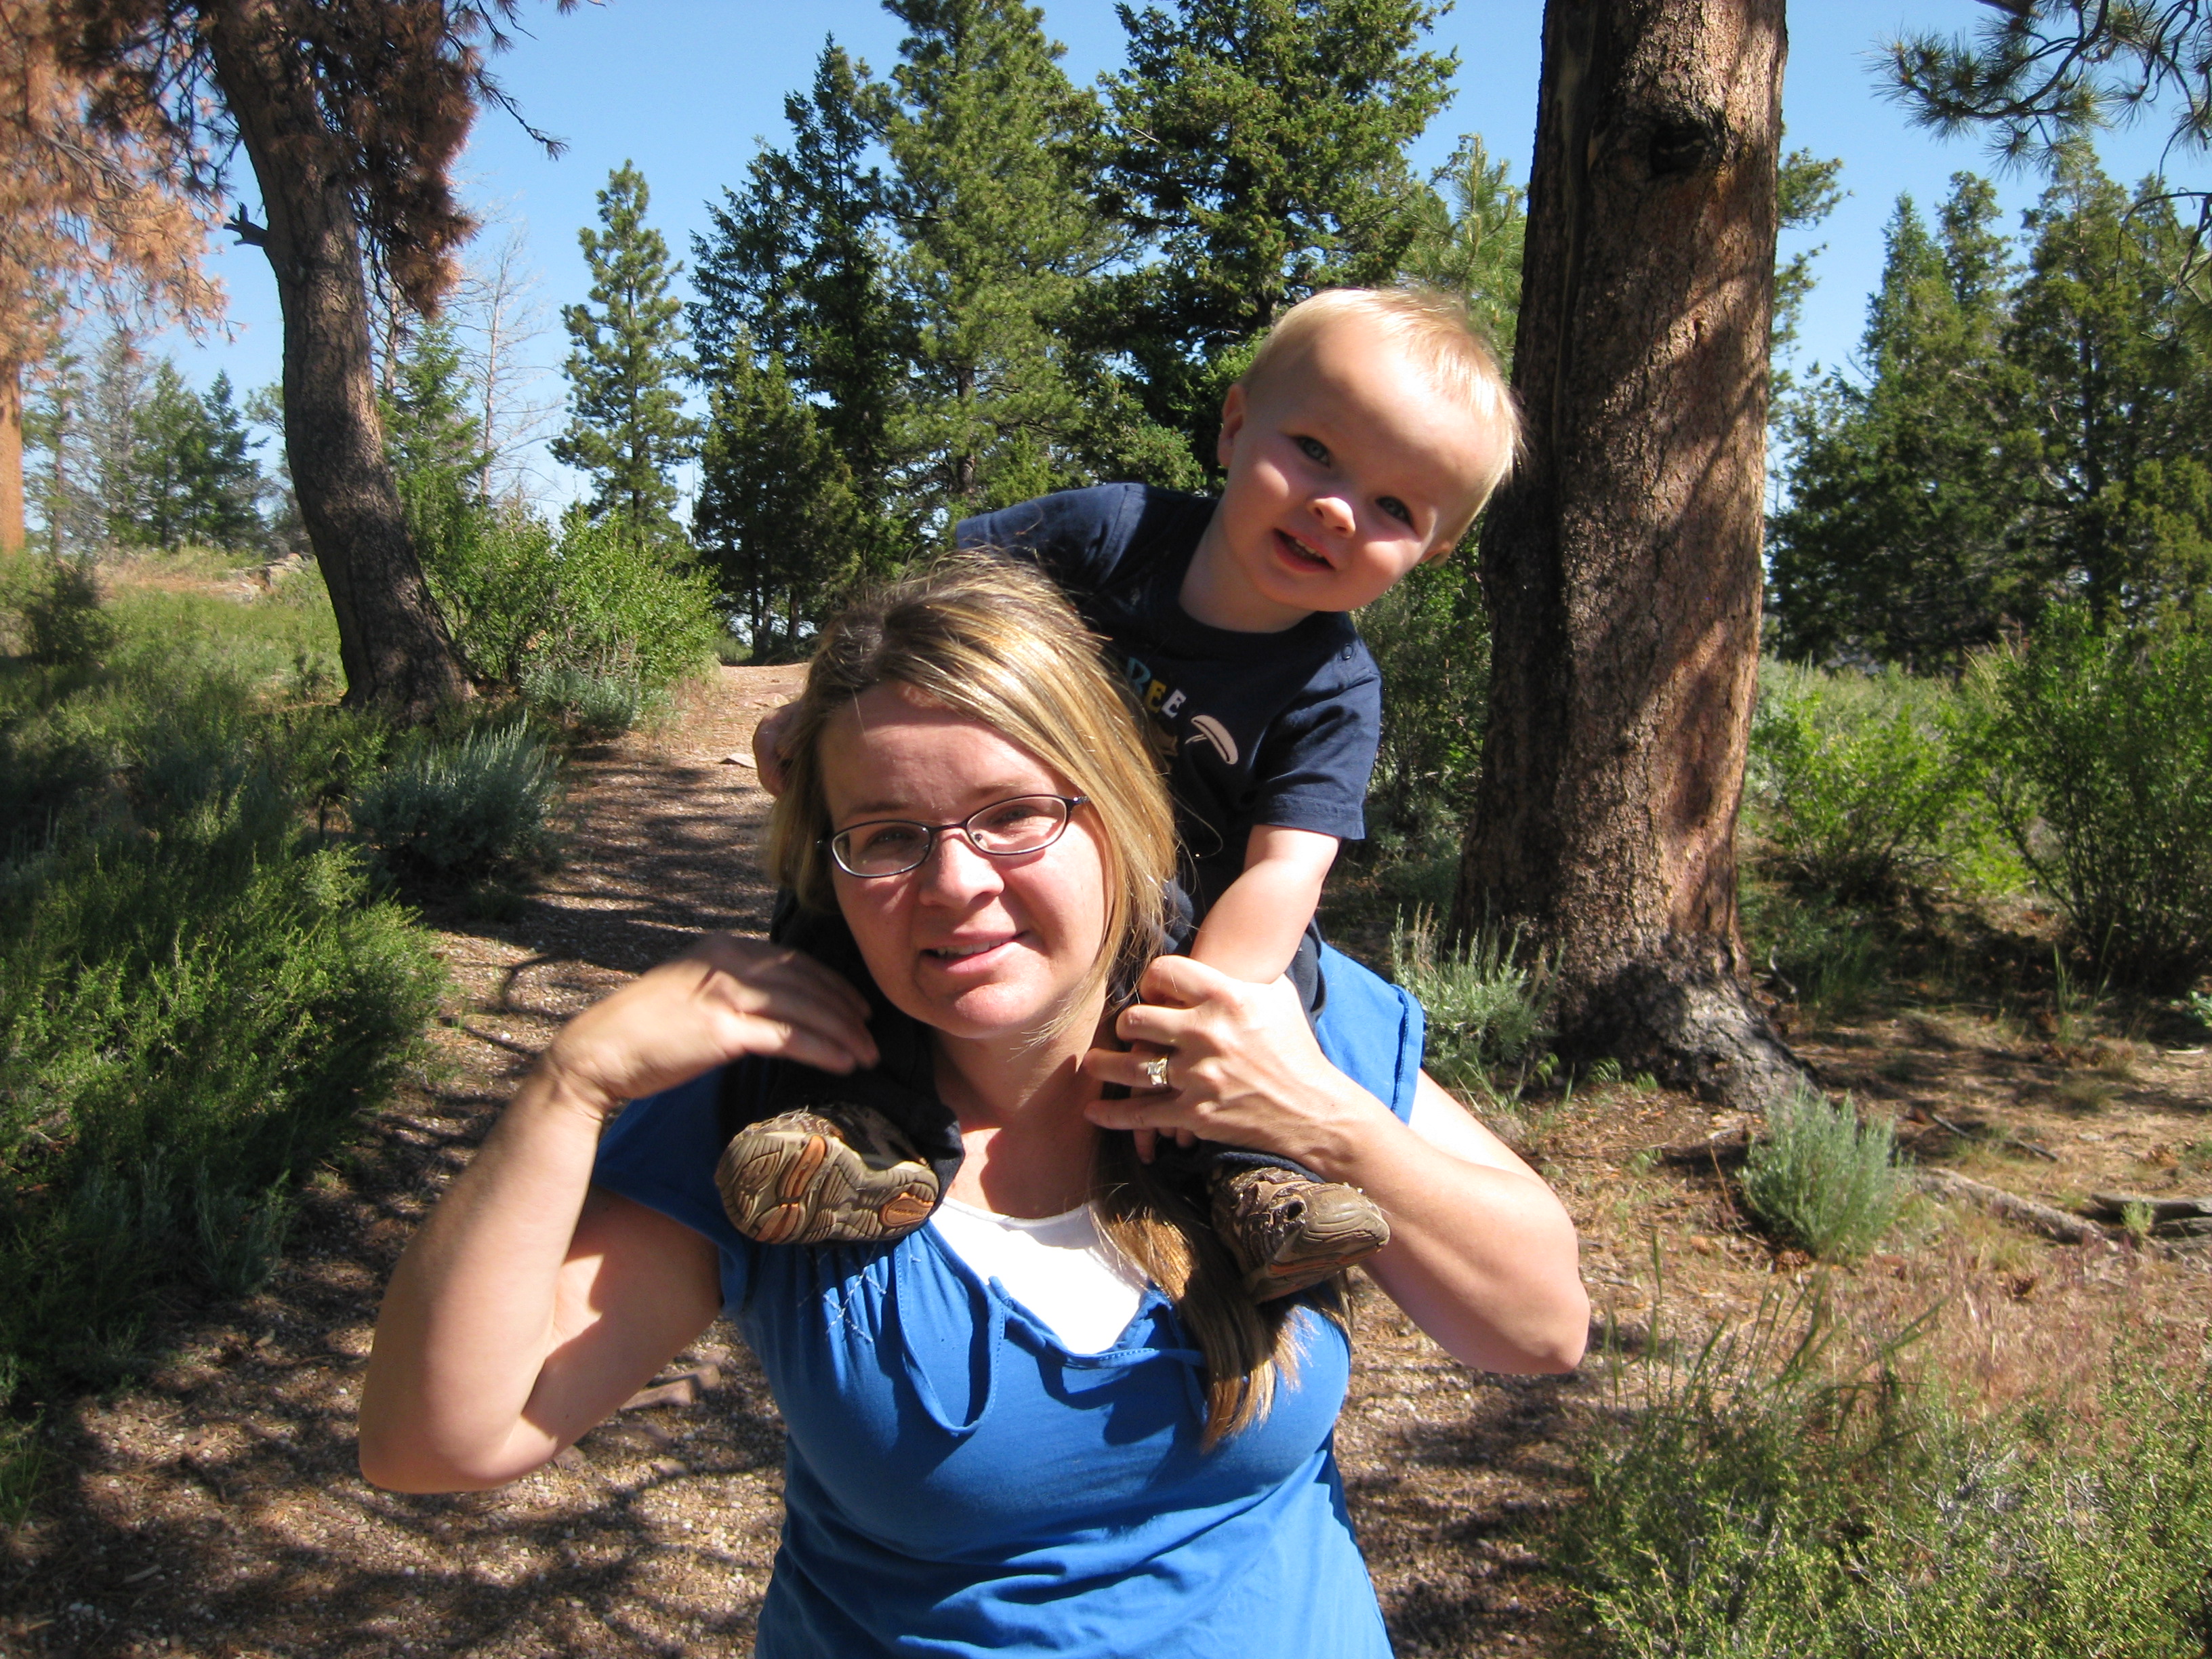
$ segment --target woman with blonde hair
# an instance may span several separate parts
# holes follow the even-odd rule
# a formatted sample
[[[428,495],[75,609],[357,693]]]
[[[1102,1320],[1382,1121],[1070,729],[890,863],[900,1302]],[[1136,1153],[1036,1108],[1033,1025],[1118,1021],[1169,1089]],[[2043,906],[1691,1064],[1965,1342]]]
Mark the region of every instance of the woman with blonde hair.
[[[1336,1053],[1324,1054],[1287,986],[1249,987],[1156,950],[1172,820],[1142,738],[1065,600],[1034,573],[970,559],[853,610],[830,628],[811,665],[771,836],[775,874],[805,902],[837,905],[882,995],[930,1029],[936,1089],[957,1115],[965,1158],[938,1214],[895,1243],[762,1248],[731,1226],[712,1181],[724,1097],[757,1098],[781,1060],[847,1072],[876,1061],[860,993],[817,962],[769,945],[714,935],[579,1015],[556,1037],[400,1262],[381,1313],[361,1412],[361,1465],[374,1483],[410,1492],[492,1487],[536,1469],[609,1413],[726,1310],[759,1358],[787,1425],[787,1524],[758,1627],[762,1656],[986,1653],[1386,1655],[1389,1644],[1346,1518],[1331,1443],[1350,1358],[1334,1285],[1255,1305],[1203,1219],[1136,1156],[1127,1130],[1184,1131],[1273,1151],[1363,1188],[1389,1215],[1394,1241],[1369,1266],[1376,1282],[1454,1355],[1486,1370],[1562,1370],[1578,1358],[1587,1323],[1571,1224],[1544,1183],[1419,1073],[1419,1008],[1370,975],[1334,977]],[[1144,998],[1115,1023],[1131,1050],[1093,1046],[1112,998],[1133,978]]]

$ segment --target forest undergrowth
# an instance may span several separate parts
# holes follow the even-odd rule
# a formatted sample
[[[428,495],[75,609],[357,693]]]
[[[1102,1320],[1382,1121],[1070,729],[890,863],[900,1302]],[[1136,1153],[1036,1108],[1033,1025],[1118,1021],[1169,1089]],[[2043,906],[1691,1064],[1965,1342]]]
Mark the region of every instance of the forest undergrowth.
[[[1769,1006],[1821,1083],[1868,1181],[1894,1176],[1889,1225],[1832,1248],[1780,1221],[1795,1163],[1753,1178],[1766,1130],[1603,1064],[1566,1072],[1546,1048],[1542,960],[1509,935],[1452,949],[1437,933],[1448,861],[1409,834],[1395,858],[1347,867],[1327,916],[1332,938],[1415,987],[1431,1012],[1431,1066],[1551,1178],[1577,1218],[1595,1314],[1592,1353],[1577,1377],[1520,1381],[1470,1376],[1371,1293],[1362,1297],[1359,1365],[1340,1437],[1349,1499],[1401,1654],[1979,1652],[2002,1631],[2038,1652],[2198,1653],[2206,1556],[2203,1259],[2144,1210],[2060,1244],[1982,1208],[1919,1192],[1913,1176],[1937,1170],[2070,1213],[2106,1194],[2154,1204],[2212,1192],[2212,1072],[2197,999],[2131,988],[2097,966],[1983,825],[1982,860],[1893,859],[1912,879],[1820,886],[1805,872],[1835,849],[1779,817],[1817,787],[1899,798],[1894,702],[1929,693],[1837,682],[1871,717],[1812,708],[1799,751],[1763,737],[1761,766],[1826,743],[1826,760],[1758,775],[1747,836],[1747,938]],[[350,1468],[349,1404],[383,1273],[410,1227],[561,1015],[667,952],[697,925],[758,926],[766,899],[744,848],[763,799],[732,756],[793,671],[748,668],[686,693],[660,726],[604,744],[507,714],[420,741],[458,750],[476,733],[529,731],[564,761],[565,789],[502,873],[454,881],[355,833],[349,803],[413,752],[367,738],[337,773],[290,771],[295,860],[343,862],[329,915],[374,918],[401,963],[441,965],[437,1021],[390,1048],[380,1108],[360,1093],[279,1150],[287,1175],[236,1178],[227,1224],[203,1222],[190,1160],[158,1224],[169,1249],[129,1317],[19,1362],[12,1528],[0,1636],[25,1653],[468,1651],[743,1651],[774,1542],[779,1430],[750,1362],[719,1333],[558,1468],[483,1500],[399,1500],[363,1488]],[[311,591],[246,598],[243,574],[154,562],[112,594],[118,640],[232,632],[228,720],[287,722],[329,700]],[[125,761],[114,810],[144,838],[145,764]],[[1803,677],[1773,692],[1770,709],[1828,694]]]

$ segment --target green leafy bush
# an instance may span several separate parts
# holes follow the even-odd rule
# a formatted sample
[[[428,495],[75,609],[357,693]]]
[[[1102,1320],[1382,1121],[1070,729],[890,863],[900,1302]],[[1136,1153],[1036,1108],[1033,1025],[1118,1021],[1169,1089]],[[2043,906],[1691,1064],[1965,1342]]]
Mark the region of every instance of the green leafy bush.
[[[1486,724],[1491,653],[1487,615],[1474,579],[1472,547],[1463,547],[1450,556],[1419,568],[1358,615],[1361,634],[1382,672],[1383,712],[1376,769],[1368,802],[1371,845],[1385,857],[1419,857],[1440,840],[1454,839],[1478,771]]]
[[[556,531],[526,511],[477,509],[452,513],[424,538],[426,573],[464,654],[478,677],[519,688],[532,672],[574,672],[629,683],[647,694],[661,690],[711,665],[726,628],[713,607],[714,585],[679,541],[647,538],[614,520],[598,524],[573,511]]]
[[[525,702],[534,711],[569,727],[586,741],[607,741],[635,726],[646,707],[646,695],[633,681],[575,670],[532,670],[525,676],[521,689]]]
[[[1447,1087],[1487,1089],[1490,1068],[1522,1060],[1545,1034],[1541,965],[1516,963],[1517,940],[1503,940],[1486,932],[1455,951],[1443,945],[1433,911],[1418,910],[1409,925],[1401,915],[1393,930],[1390,945],[1393,978],[1421,1004],[1426,1016],[1425,1066]]]
[[[2212,635],[2189,631],[2098,630],[2081,605],[2057,608],[2023,647],[1991,653],[1977,660],[1969,677],[1976,698],[1968,740],[1997,820],[2036,879],[2062,908],[2074,939],[2109,976],[2167,994],[2184,991],[2212,964]]]
[[[16,836],[0,868],[0,1362],[35,1399],[58,1387],[113,1381],[141,1363],[139,1331],[156,1296],[182,1279],[237,1291],[264,1273],[281,1244],[290,1182],[336,1145],[362,1106],[380,1097],[418,1045],[443,979],[423,936],[396,906],[374,900],[354,853],[302,830],[331,749],[325,728],[350,716],[274,710],[246,680],[172,641],[167,652],[125,635],[120,666],[70,682],[20,675],[0,687],[0,799],[34,792],[46,808],[42,833]]]
[[[1905,886],[1926,884],[1973,839],[1975,781],[1954,756],[1947,723],[1951,697],[1947,689],[1891,671],[1874,677],[1796,667],[1763,661],[1747,769],[1747,788],[1760,829],[1780,869],[1801,887],[1829,894],[1844,903],[1885,902]]]
[[[559,570],[552,528],[535,514],[519,508],[482,509],[440,496],[434,515],[417,503],[412,512],[427,578],[457,644],[476,676],[504,685],[519,685],[531,658],[533,645],[552,628],[559,603]]]
[[[1769,1112],[1766,1131],[1750,1148],[1741,1181],[1745,1201],[1761,1221],[1822,1260],[1854,1260],[1873,1248],[1896,1221],[1905,1192],[1894,1164],[1894,1135],[1887,1121],[1860,1122],[1848,1099],[1838,1104],[1810,1088],[1799,1088],[1776,1103]]]
[[[102,607],[97,581],[88,564],[74,557],[50,559],[42,580],[33,582],[20,601],[27,654],[35,662],[61,667],[84,667],[97,662],[117,643],[118,629]]]
[[[714,660],[714,647],[724,627],[713,608],[713,584],[681,544],[646,540],[613,520],[595,524],[574,513],[564,522],[557,551],[560,570],[559,605],[552,625],[532,653],[533,663],[623,679],[653,692],[698,672]]]
[[[2212,1543],[2212,1376],[2124,1356],[2090,1413],[2097,1426],[2084,1434],[2075,1415],[2026,1407],[1962,1422],[1913,1382],[1893,1341],[1853,1357],[1819,1305],[1771,1298],[1750,1327],[1722,1328],[1683,1366],[1648,1359],[1640,1392],[1616,1382],[1618,1413],[1589,1455],[1589,1492],[1561,1516],[1557,1557],[1577,1586],[1600,1654],[1647,1659],[2077,1659],[2085,1654],[2194,1659],[2212,1633],[2206,1595]]]
[[[410,734],[389,764],[359,784],[349,806],[354,827],[397,872],[461,884],[549,863],[558,849],[550,819],[560,799],[556,764],[543,738],[520,722],[470,730],[456,742],[427,732]]]

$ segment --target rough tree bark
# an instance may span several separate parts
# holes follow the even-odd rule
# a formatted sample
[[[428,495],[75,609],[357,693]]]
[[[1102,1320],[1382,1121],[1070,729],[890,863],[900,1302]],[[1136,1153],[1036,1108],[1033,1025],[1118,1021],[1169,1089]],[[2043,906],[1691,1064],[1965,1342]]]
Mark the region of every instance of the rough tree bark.
[[[25,541],[21,382],[21,364],[14,361],[0,361],[0,555],[21,551]]]
[[[1527,466],[1490,511],[1479,555],[1495,651],[1483,769],[1462,854],[1453,927],[1516,926],[1553,953],[1559,1042],[1570,1057],[1606,1056],[1741,1105],[1759,1105],[1802,1073],[1742,983],[1733,849],[1758,655],[1765,438],[1784,32],[1783,0],[1549,0],[1515,362],[1529,439]]]
[[[242,213],[232,228],[264,247],[276,276],[283,323],[283,382],[287,456],[302,519],[333,601],[349,707],[374,704],[417,720],[471,690],[444,623],[429,595],[386,450],[374,398],[360,228],[303,56],[295,47],[271,0],[219,0],[205,8],[215,73],[264,197],[266,226],[252,226]]]

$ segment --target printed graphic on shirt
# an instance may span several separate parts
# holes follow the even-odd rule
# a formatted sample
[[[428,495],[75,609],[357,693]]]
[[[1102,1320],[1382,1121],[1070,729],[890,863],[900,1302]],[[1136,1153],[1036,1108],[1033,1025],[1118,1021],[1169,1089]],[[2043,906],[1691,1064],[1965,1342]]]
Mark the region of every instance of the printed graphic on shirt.
[[[1164,759],[1171,759],[1182,746],[1201,744],[1209,746],[1224,765],[1236,766],[1241,750],[1236,738],[1223,722],[1208,714],[1183,715],[1190,729],[1187,734],[1177,732],[1177,718],[1188,700],[1185,691],[1170,687],[1141,658],[1130,654],[1124,661],[1125,677],[1152,719],[1152,736],[1154,750]]]

